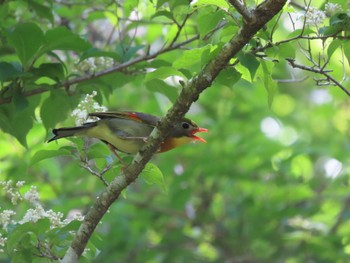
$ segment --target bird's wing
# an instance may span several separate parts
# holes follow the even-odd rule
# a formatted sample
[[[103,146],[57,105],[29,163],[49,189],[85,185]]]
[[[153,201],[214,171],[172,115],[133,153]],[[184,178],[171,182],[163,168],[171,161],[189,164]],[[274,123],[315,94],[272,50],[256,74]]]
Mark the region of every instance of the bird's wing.
[[[152,115],[138,112],[120,111],[111,111],[107,112],[98,112],[90,113],[89,116],[97,117],[101,119],[108,119],[115,118],[133,120],[135,121],[144,123],[152,126],[156,126],[160,119],[159,117]]]

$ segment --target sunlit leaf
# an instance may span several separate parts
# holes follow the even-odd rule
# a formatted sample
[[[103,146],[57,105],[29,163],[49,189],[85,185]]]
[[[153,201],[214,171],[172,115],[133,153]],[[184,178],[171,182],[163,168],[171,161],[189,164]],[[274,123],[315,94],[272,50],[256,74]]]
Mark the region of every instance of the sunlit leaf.
[[[171,102],[175,102],[176,99],[178,95],[178,92],[176,88],[170,85],[159,79],[154,79],[147,81],[145,84],[148,90],[152,91],[153,92],[158,92],[166,96]]]
[[[268,103],[269,107],[271,107],[275,93],[276,93],[276,81],[273,80],[271,76],[271,71],[268,67],[266,62],[262,61],[261,64],[263,72],[263,82],[266,90],[268,94]]]
[[[350,42],[348,41],[344,41],[342,42],[343,48],[344,53],[349,65],[350,65]]]
[[[163,67],[158,69],[157,69],[154,71],[147,73],[145,80],[145,81],[149,81],[153,79],[163,79],[163,80],[169,77],[171,77],[178,76],[186,79],[185,75],[181,72],[175,69],[176,68],[167,67]]]
[[[149,185],[155,184],[159,187],[165,192],[167,192],[167,187],[164,180],[164,177],[160,169],[155,165],[151,163],[147,163],[146,167],[144,169],[140,175],[146,183],[151,184]]]
[[[195,3],[191,5],[194,8],[199,8],[205,6],[212,5],[226,10],[229,9],[230,6],[228,4],[225,0],[197,0],[199,1],[195,1]]]
[[[51,158],[59,156],[62,156],[71,155],[71,153],[63,149],[59,149],[57,150],[41,150],[35,153],[31,159],[30,165],[32,165],[40,161]]]
[[[343,42],[342,41],[338,39],[334,39],[329,45],[327,50],[327,54],[330,59],[331,57],[336,50],[341,46]]]
[[[208,52],[210,49],[210,45],[206,45],[205,47],[188,50],[182,52],[181,56],[176,59],[173,64],[173,67],[177,69],[191,69],[195,64],[199,70],[199,68],[201,64],[201,59],[203,54]]]

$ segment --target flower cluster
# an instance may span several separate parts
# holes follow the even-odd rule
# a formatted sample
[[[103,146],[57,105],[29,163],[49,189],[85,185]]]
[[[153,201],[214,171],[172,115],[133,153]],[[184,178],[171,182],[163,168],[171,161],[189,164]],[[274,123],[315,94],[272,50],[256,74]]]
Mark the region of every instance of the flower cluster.
[[[12,204],[16,206],[17,202],[22,200],[22,196],[21,195],[19,192],[19,188],[23,186],[24,185],[24,181],[18,181],[15,185],[14,187],[13,182],[12,180],[7,180],[9,181],[0,181],[0,187],[2,187],[11,201]]]
[[[26,213],[22,219],[17,223],[22,224],[29,222],[31,222],[35,223],[39,220],[44,218],[48,218],[50,221],[50,228],[53,228],[63,226],[67,224],[71,221],[62,220],[63,216],[63,213],[59,212],[55,212],[51,210],[46,211],[41,205],[37,205],[34,209],[28,209]]]
[[[318,27],[323,24],[327,16],[329,17],[338,13],[343,12],[342,8],[339,4],[335,3],[331,3],[329,2],[325,4],[325,11],[319,10],[313,7],[309,7],[306,12],[303,13],[299,15],[298,19],[303,20],[305,21],[306,25]]]
[[[29,190],[24,194],[24,199],[28,201],[30,203],[36,205],[38,202],[40,197],[36,186],[31,186]]]
[[[3,246],[4,247],[7,240],[7,238],[2,236],[0,232],[0,253],[3,252],[4,252],[3,250]]]
[[[0,214],[0,224],[2,225],[3,229],[6,229],[8,225],[14,222],[14,221],[10,218],[16,214],[16,212],[12,210],[3,210]]]
[[[76,68],[80,71],[86,73],[92,73],[98,70],[101,70],[112,67],[114,63],[114,61],[112,58],[106,57],[91,57],[76,63]]]
[[[325,12],[327,16],[331,16],[336,14],[339,13],[343,12],[343,10],[341,6],[337,3],[326,3],[325,6]]]
[[[107,111],[107,108],[98,104],[99,103],[95,102],[93,98],[97,95],[97,91],[93,91],[92,94],[87,94],[83,100],[79,103],[76,109],[72,112],[71,116],[75,118],[75,123],[78,127],[79,126],[86,122],[92,121],[96,120],[88,116],[89,111],[90,112],[103,112]]]
[[[310,26],[314,26],[317,27],[323,24],[326,17],[326,15],[324,11],[311,7],[309,7],[307,11],[304,15],[305,23]]]
[[[62,227],[74,220],[82,221],[83,217],[80,211],[75,210],[70,213],[69,214],[66,219],[63,219],[63,213],[51,210],[45,210],[40,202],[40,196],[36,186],[31,186],[29,190],[22,196],[19,190],[24,185],[24,181],[20,181],[15,184],[12,180],[7,181],[1,181],[0,184],[6,195],[11,201],[15,206],[20,201],[28,204],[33,208],[29,208],[21,219],[15,221],[14,217],[17,213],[13,210],[6,209],[1,211],[0,207],[0,224],[5,232],[6,233],[9,224],[24,224],[28,222],[36,223],[40,219],[48,218],[50,221],[50,228]],[[0,253],[2,250],[2,246],[3,248],[7,239],[0,233]]]

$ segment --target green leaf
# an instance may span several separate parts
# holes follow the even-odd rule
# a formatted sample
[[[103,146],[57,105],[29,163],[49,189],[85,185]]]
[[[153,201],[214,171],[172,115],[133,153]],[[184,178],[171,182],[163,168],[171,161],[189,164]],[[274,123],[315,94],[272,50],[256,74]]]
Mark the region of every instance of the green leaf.
[[[163,5],[169,1],[167,0],[158,0],[157,3],[156,9],[158,9]]]
[[[273,99],[276,92],[276,85],[277,87],[276,81],[273,80],[271,76],[271,71],[265,61],[261,61],[261,64],[263,72],[263,80],[265,88],[268,94],[268,104],[270,108],[273,102]]]
[[[329,21],[329,24],[332,26],[337,25],[341,26],[342,30],[344,30],[349,29],[350,21],[350,20],[349,16],[345,13],[339,13],[332,16],[331,17]]]
[[[30,165],[32,165],[40,161],[54,157],[61,156],[68,156],[72,154],[68,151],[61,148],[62,149],[54,150],[43,150],[37,151],[31,159],[30,161]]]
[[[153,92],[158,92],[166,96],[170,101],[174,103],[178,95],[178,92],[176,88],[170,85],[169,85],[163,81],[158,79],[153,79],[151,80],[146,82],[145,84],[147,89]]]
[[[190,5],[194,8],[198,8],[206,6],[211,5],[218,7],[225,10],[228,10],[230,6],[228,4],[225,0],[199,0],[195,2],[195,4]]]
[[[8,235],[8,239],[6,243],[6,247],[8,252],[12,253],[18,249],[21,245],[21,241],[25,239],[26,241],[30,241],[27,239],[31,237],[27,235],[33,235],[37,236],[41,233],[43,233],[48,230],[50,226],[50,222],[49,219],[45,218],[46,219],[40,219],[37,223],[29,222],[22,224],[20,224],[14,225]],[[28,247],[29,243],[25,245]]]
[[[174,21],[173,13],[166,10],[162,10],[155,13],[155,14],[151,16],[151,19],[153,19],[157,17],[163,16],[171,20],[172,21]]]
[[[153,79],[165,79],[169,77],[178,76],[182,77],[186,79],[185,75],[179,71],[174,68],[170,67],[164,67],[160,68],[155,70],[155,71],[148,73],[147,74],[145,80],[145,81],[149,81]]]
[[[12,63],[4,62],[0,62],[0,82],[4,82],[7,81],[12,80],[22,75],[23,73],[19,64],[14,62]]]
[[[257,60],[255,56],[250,53],[240,52],[239,52],[238,56],[242,65],[248,69],[251,76],[252,81],[253,80],[255,76],[255,74],[260,65],[259,61]]]
[[[11,134],[15,136],[20,143],[25,147],[27,147],[27,143],[26,138],[29,131],[32,128],[33,124],[33,116],[29,116],[29,114],[18,114],[15,118],[11,118],[10,123],[12,127],[12,130]]]
[[[44,102],[42,106],[40,111],[40,115],[44,125],[47,130],[54,127],[55,126],[57,122],[62,121],[66,118],[67,113],[70,109],[71,108],[69,103],[67,99],[67,95],[64,91],[60,90],[53,90],[50,95]]]
[[[141,174],[141,176],[146,183],[151,184],[149,185],[155,184],[160,187],[163,191],[163,192],[167,192],[167,188],[164,179],[164,177],[160,169],[155,165],[151,163],[147,163],[146,167],[143,170]]]
[[[128,61],[137,54],[137,51],[144,48],[145,47],[144,45],[132,46],[126,45],[122,43],[116,45],[116,53],[118,57],[122,58],[122,61]]]
[[[226,86],[230,88],[238,81],[239,81],[241,77],[241,73],[238,72],[235,68],[229,67],[230,68],[226,68],[221,71],[218,76],[215,80],[216,82],[222,84],[220,85]]]
[[[305,28],[303,29],[299,29],[295,30],[287,36],[289,37],[287,38],[292,38],[297,37],[301,35],[307,35],[316,34],[316,32],[310,28]]]
[[[278,54],[277,54],[280,59],[291,58],[295,58],[296,52],[294,45],[293,45],[290,43],[286,43],[279,46],[278,47]]]
[[[206,36],[209,32],[213,30],[223,18],[224,16],[224,11],[220,10],[213,12],[212,8],[207,8],[210,10],[200,11],[197,17],[198,25],[198,29],[201,36],[202,37]]]
[[[48,77],[56,81],[57,82],[62,81],[65,77],[65,71],[62,64],[60,63],[43,63],[37,68],[33,69],[34,74],[38,76],[39,77]]]
[[[338,46],[341,46],[343,42],[342,41],[338,39],[334,39],[330,44],[328,47],[327,52],[328,58],[332,58],[331,57],[335,51],[340,47]]]
[[[112,52],[104,51],[94,48],[92,48],[87,50],[81,55],[80,60],[81,61],[90,57],[109,57],[114,59],[115,60],[120,61],[121,59],[120,55],[115,52]]]
[[[49,7],[48,7],[39,3],[35,1],[29,0],[28,3],[29,5],[35,12],[39,17],[48,19],[52,24],[54,19],[52,11],[54,9]]]
[[[17,54],[21,61],[24,66],[28,66],[27,64],[31,63],[32,60],[34,60],[36,53],[44,42],[44,34],[40,28],[36,24],[32,23],[26,23],[22,24],[18,24],[10,34],[8,39],[10,44],[15,47]]]
[[[73,33],[65,27],[61,26],[47,31],[45,35],[45,43],[40,51],[40,55],[41,55],[49,51],[58,50],[67,50],[81,52],[85,51],[92,47],[88,42],[81,38],[77,35]]]
[[[26,138],[27,134],[31,129],[33,125],[33,121],[35,117],[35,110],[38,106],[40,102],[40,96],[33,96],[25,98],[28,103],[26,107],[22,109],[19,105],[16,105],[14,99],[11,103],[0,106],[0,122],[1,128],[4,132],[8,133],[13,136],[25,147],[27,147]]]
[[[342,29],[340,25],[335,25],[331,26],[327,26],[320,28],[319,33],[320,31],[320,34],[328,36],[329,35],[334,35],[341,32]]]
[[[97,143],[90,146],[89,145],[89,150],[88,155],[89,159],[95,159],[99,158],[106,159],[106,155],[107,157],[109,153],[110,155],[110,152],[108,148],[105,144],[101,143]]]
[[[175,60],[173,64],[173,68],[178,69],[189,69],[193,68],[194,65],[197,65],[199,71],[200,68],[202,56],[205,53],[210,53],[211,45],[206,45],[205,47],[188,50],[182,52],[180,57]]]
[[[350,42],[346,40],[344,41],[342,41],[343,48],[344,54],[348,61],[348,62],[350,66]]]
[[[12,103],[13,103],[15,107],[17,112],[24,110],[28,105],[29,103],[27,99],[24,95],[22,91],[21,92],[20,88],[15,87],[14,90],[13,94]]]

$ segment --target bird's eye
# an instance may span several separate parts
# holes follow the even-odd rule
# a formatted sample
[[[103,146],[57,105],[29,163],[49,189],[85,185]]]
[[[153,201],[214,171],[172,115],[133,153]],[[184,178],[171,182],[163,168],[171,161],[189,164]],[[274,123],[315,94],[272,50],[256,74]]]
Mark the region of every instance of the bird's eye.
[[[187,122],[183,122],[182,125],[183,130],[184,129],[188,129],[190,126]]]

